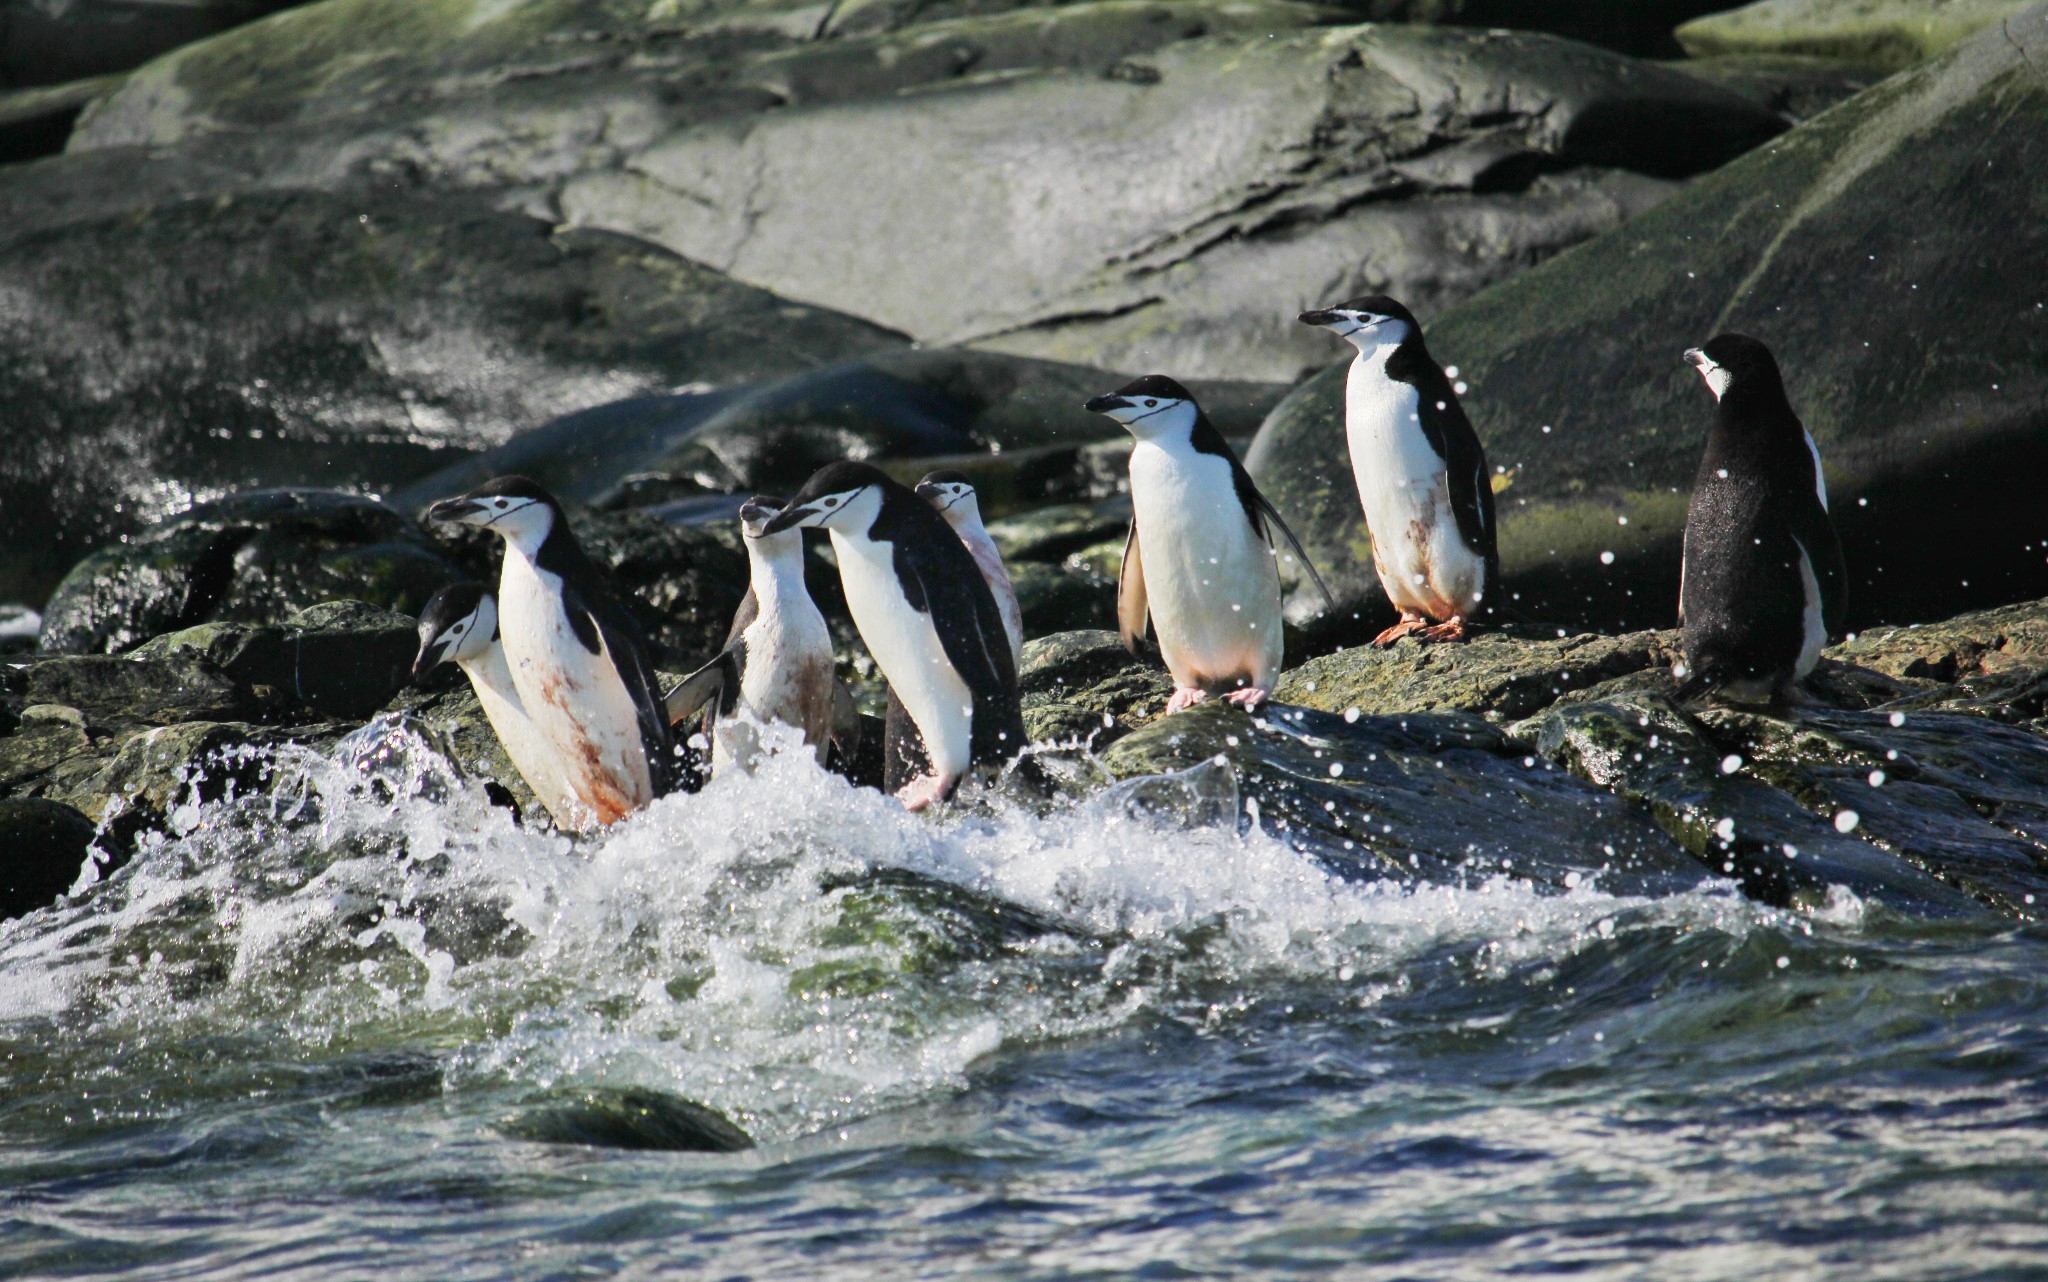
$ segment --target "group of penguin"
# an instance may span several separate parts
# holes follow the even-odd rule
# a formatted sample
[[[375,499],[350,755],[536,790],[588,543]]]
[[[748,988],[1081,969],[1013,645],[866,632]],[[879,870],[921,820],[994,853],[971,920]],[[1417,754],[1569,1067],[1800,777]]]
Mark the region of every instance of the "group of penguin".
[[[529,479],[503,477],[430,509],[431,519],[489,529],[506,544],[496,594],[472,583],[446,588],[422,613],[415,681],[451,661],[466,674],[508,756],[563,831],[598,829],[693,781],[685,744],[708,756],[711,775],[753,768],[765,724],[794,726],[821,761],[852,757],[860,722],[835,674],[831,635],[804,583],[802,529],[829,535],[852,620],[890,688],[883,787],[914,811],[948,798],[973,767],[1013,762],[1026,745],[1017,684],[1024,634],[1016,595],[965,475],[935,471],[912,489],[865,462],[828,464],[786,500],[756,496],[740,508],[751,584],[719,655],[664,694],[643,633],[576,542],[557,500]],[[1681,580],[1682,698],[1713,690],[1743,701],[1783,699],[1810,673],[1843,612],[1846,578],[1815,444],[1790,406],[1775,359],[1759,340],[1726,333],[1687,353],[1718,406],[1686,522]],[[1133,514],[1119,577],[1116,612],[1124,645],[1138,653],[1149,627],[1173,681],[1169,715],[1216,695],[1249,709],[1270,698],[1284,655],[1279,542],[1284,540],[1332,609],[1334,600],[1293,533],[1185,387],[1156,373],[1085,403],[1136,438],[1128,467]],[[1410,636],[1449,642],[1503,610],[1492,478],[1482,446],[1410,311],[1378,294],[1299,316],[1353,345],[1346,390],[1347,444],[1379,579],[1400,617],[1374,644]]]

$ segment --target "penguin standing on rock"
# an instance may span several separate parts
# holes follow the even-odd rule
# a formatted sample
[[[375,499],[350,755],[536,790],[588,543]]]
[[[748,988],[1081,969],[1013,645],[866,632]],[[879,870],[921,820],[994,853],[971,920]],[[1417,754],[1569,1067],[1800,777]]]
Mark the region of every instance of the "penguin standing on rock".
[[[1493,495],[1485,454],[1444,370],[1428,354],[1418,322],[1405,306],[1390,297],[1375,295],[1299,315],[1301,322],[1325,328],[1352,343],[1358,352],[1349,369],[1346,392],[1346,441],[1371,540],[1376,573],[1401,619],[1373,640],[1382,647],[1412,633],[1429,640],[1464,640],[1468,619],[1497,603],[1500,579]]]
[[[751,732],[732,720],[742,708],[759,722],[777,721],[801,729],[823,765],[833,738],[842,689],[836,677],[831,637],[823,616],[811,598],[804,581],[802,534],[794,529],[768,535],[764,529],[784,503],[778,498],[755,496],[739,509],[750,569],[750,585],[721,652],[666,696],[667,713],[673,724],[708,709],[706,731],[712,742],[714,776],[736,765],[748,768],[759,749]]]
[[[1136,652],[1150,618],[1175,688],[1166,708],[1169,715],[1219,693],[1249,710],[1268,698],[1281,669],[1284,641],[1275,531],[1286,538],[1300,562],[1328,601],[1330,594],[1292,532],[1258,489],[1230,446],[1185,388],[1166,376],[1148,375],[1084,405],[1115,420],[1137,439],[1128,467],[1134,512],[1117,589],[1119,629],[1126,647]]]
[[[1762,341],[1729,332],[1684,353],[1717,399],[1716,415],[1692,495],[1685,532],[1679,608],[1684,658],[1680,698],[1712,689],[1744,702],[1777,701],[1813,671],[1829,635],[1841,628],[1846,602],[1846,575],[1841,548],[1830,517],[1817,446],[1790,405],[1776,361]]]
[[[503,653],[495,598],[478,583],[459,583],[445,588],[429,601],[419,620],[420,649],[411,676],[417,686],[444,663],[455,662],[468,679],[502,748],[530,789],[561,828],[575,824],[581,806],[550,746],[540,737],[522,703]]]
[[[997,603],[972,557],[942,517],[912,491],[866,463],[842,462],[820,469],[764,528],[768,535],[799,527],[823,527],[832,539],[850,612],[863,640],[924,740],[931,771],[903,786],[896,794],[910,811],[949,797],[972,765],[1009,761],[1025,747],[1015,663]]]
[[[568,828],[578,831],[610,824],[675,788],[679,765],[647,643],[632,618],[579,546],[557,501],[539,485],[523,477],[502,477],[430,509],[431,519],[484,528],[500,536],[506,544],[497,596],[502,649],[521,703],[580,804]]]

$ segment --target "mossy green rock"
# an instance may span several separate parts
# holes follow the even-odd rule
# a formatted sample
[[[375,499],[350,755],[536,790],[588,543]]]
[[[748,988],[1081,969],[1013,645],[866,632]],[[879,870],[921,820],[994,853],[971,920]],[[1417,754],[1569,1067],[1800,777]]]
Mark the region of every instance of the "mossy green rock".
[[[1480,713],[1489,721],[1520,720],[1571,693],[1626,674],[1668,669],[1676,657],[1676,633],[1639,632],[1613,638],[1586,634],[1546,640],[1496,633],[1482,634],[1462,644],[1432,644],[1408,638],[1386,648],[1362,646],[1313,659],[1283,674],[1275,693],[1278,701],[1340,714],[1355,709],[1366,714],[1459,710]]]
[[[332,601],[299,612],[274,627],[213,623],[159,637],[134,651],[134,661],[197,656],[242,686],[267,688],[321,716],[341,720],[363,720],[383,706],[407,682],[419,642],[415,618],[356,601]]]
[[[577,1144],[619,1149],[717,1153],[731,1153],[755,1147],[752,1139],[716,1110],[686,1099],[643,1088],[583,1088],[560,1091],[550,1102],[532,1107],[503,1123],[501,1129],[511,1137],[535,1142]]]
[[[1573,630],[1623,631],[1674,622],[1682,526],[1713,403],[1680,354],[1721,330],[1749,332],[1773,346],[1793,402],[1818,442],[1850,571],[1850,624],[1935,618],[2048,590],[2048,562],[2039,551],[2037,478],[2048,466],[2048,298],[2030,283],[2048,278],[2048,82],[2048,9],[2035,8],[1923,65],[1887,80],[1709,176],[1648,215],[1440,315],[1421,314],[1432,352],[1471,385],[1463,400],[1496,468],[1501,552],[1511,606]],[[1328,642],[1361,639],[1393,618],[1378,587],[1344,443],[1342,364],[1302,385],[1267,421],[1246,462],[1307,542],[1344,608],[1318,624],[1313,590],[1293,589],[1289,615]]]
[[[1133,658],[1114,631],[1081,629],[1037,637],[1026,643],[1019,674],[1023,716],[1028,738],[1034,742],[1107,744],[1158,714],[1173,690],[1170,678],[1158,661]]]
[[[1693,19],[1675,30],[1675,38],[1693,57],[1762,52],[1848,59],[1887,69],[1906,68],[1938,54],[1987,27],[1998,25],[2029,7],[2036,0],[1760,0],[1746,6]]]

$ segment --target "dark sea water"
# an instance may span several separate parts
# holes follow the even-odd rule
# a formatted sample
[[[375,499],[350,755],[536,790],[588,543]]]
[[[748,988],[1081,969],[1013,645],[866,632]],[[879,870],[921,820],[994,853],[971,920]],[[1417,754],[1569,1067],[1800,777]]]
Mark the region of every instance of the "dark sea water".
[[[562,1278],[1622,1277],[1667,1279],[2048,1277],[2048,934],[1991,918],[1926,921],[1841,893],[1813,915],[1762,908],[1717,881],[1653,898],[1610,893],[1597,880],[1546,891],[1495,872],[1436,887],[1359,884],[1330,876],[1316,854],[1239,822],[1221,769],[1196,771],[1181,813],[1142,811],[1123,787],[1038,815],[1006,809],[930,821],[784,757],[580,844],[522,829],[397,732],[338,762],[306,758],[272,794],[190,808],[129,866],[68,905],[0,926],[0,1274],[25,1277]],[[759,1141],[734,1154],[634,1150],[529,1139],[540,1119],[620,1089],[714,1106]]]

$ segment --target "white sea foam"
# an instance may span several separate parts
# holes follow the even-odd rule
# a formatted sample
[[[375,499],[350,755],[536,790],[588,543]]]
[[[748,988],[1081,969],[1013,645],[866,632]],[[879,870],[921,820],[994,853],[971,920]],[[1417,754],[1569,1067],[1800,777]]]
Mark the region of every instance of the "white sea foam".
[[[408,728],[377,722],[331,759],[303,756],[268,794],[190,807],[126,869],[67,905],[0,928],[0,1020],[40,1016],[138,1027],[266,1028],[313,1054],[397,1045],[450,1047],[449,1085],[602,1083],[659,1086],[724,1108],[764,1135],[800,1133],[959,1084],[973,1062],[997,1048],[1111,1028],[1145,1013],[1300,979],[1382,993],[1408,963],[1446,948],[1471,950],[1476,983],[1534,961],[1554,961],[1640,925],[1746,934],[1772,915],[1718,889],[1651,901],[1615,897],[1585,883],[1559,896],[1502,878],[1469,888],[1346,883],[1288,844],[1238,825],[1234,783],[1223,765],[1123,785],[1041,815],[1008,806],[932,820],[818,770],[803,751],[785,750],[692,796],[671,796],[599,837],[578,841],[518,827]]]

